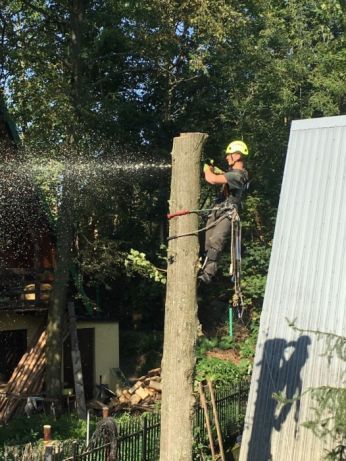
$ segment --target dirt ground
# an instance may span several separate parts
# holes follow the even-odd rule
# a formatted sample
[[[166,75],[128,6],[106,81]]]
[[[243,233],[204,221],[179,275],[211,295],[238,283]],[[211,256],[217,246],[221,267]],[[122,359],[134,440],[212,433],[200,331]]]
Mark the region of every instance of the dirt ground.
[[[240,360],[238,351],[231,349],[224,350],[216,348],[216,349],[207,352],[207,356],[210,357],[214,357],[222,360],[229,361],[235,364],[239,364]]]

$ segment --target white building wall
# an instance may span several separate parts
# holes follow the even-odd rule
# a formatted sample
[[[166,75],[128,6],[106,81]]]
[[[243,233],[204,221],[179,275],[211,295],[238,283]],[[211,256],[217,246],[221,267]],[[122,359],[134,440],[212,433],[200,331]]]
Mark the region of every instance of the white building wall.
[[[94,369],[95,373],[94,380],[95,384],[98,384],[100,380],[100,375],[103,383],[112,386],[114,379],[112,375],[111,370],[119,367],[119,324],[116,322],[99,322],[77,321],[77,329],[90,328],[94,329],[95,352]]]
[[[335,357],[330,362],[322,355],[326,348],[326,337],[319,340],[310,330],[322,331],[346,337],[346,116],[295,121],[292,124],[271,257],[251,386],[241,450],[240,461],[318,461],[330,445],[301,425],[313,415],[312,408],[315,404],[308,392],[301,400],[281,408],[271,395],[278,391],[290,399],[311,387],[344,385],[345,363]],[[297,327],[308,331],[300,335],[290,327],[288,321],[295,321]]]

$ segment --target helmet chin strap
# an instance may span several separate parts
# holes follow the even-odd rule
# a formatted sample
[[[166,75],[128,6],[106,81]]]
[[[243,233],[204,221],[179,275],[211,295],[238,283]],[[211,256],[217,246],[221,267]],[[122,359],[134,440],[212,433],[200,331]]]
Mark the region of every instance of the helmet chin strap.
[[[229,164],[229,168],[232,168],[236,162],[237,161],[233,160],[233,154],[231,154],[232,162],[233,163]]]
[[[235,164],[238,164],[238,162],[242,162],[241,158],[236,160],[233,160],[233,154],[231,154],[232,161],[230,165],[229,163],[229,168],[233,168]]]

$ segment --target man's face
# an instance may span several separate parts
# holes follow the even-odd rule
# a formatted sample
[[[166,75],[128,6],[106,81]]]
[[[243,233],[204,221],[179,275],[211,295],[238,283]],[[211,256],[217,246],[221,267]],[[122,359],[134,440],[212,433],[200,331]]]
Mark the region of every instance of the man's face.
[[[236,162],[241,159],[241,154],[237,152],[228,154],[227,153],[226,160],[229,166],[231,166]]]

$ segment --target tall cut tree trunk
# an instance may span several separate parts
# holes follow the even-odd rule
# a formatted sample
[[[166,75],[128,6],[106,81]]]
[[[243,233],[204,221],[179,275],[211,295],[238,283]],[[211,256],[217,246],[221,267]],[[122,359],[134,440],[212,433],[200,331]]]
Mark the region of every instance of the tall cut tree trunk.
[[[162,368],[162,391],[160,461],[192,461],[192,431],[194,398],[193,393],[193,376],[195,361],[195,346],[197,334],[197,324],[196,276],[198,269],[198,257],[199,249],[198,236],[194,235],[170,240],[168,251],[168,264],[166,302],[164,345]],[[172,157],[172,171],[170,209],[171,213],[184,209],[197,209],[200,190],[200,159],[202,148],[207,136],[202,133],[186,133],[174,139]],[[198,216],[193,214],[173,218],[170,222],[170,236],[195,231],[198,227]]]

